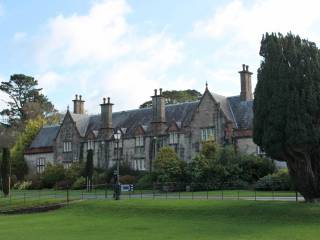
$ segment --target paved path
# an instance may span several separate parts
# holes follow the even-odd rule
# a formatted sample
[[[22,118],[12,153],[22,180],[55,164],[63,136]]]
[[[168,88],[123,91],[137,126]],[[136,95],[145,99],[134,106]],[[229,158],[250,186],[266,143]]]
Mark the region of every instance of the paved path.
[[[239,200],[262,201],[304,201],[304,198],[299,196],[297,199],[295,196],[284,196],[286,197],[280,196],[269,196],[271,197],[266,196],[260,197],[262,196],[253,197],[255,196],[222,196],[198,195],[194,194],[193,196],[191,195],[175,195],[157,194],[153,195],[152,193],[150,194],[141,194],[121,195],[120,198],[123,199],[183,199],[206,200]],[[83,196],[79,196],[83,199],[88,199],[86,200],[95,199],[111,199],[113,198],[112,194],[108,194],[107,196],[100,194],[84,194]]]

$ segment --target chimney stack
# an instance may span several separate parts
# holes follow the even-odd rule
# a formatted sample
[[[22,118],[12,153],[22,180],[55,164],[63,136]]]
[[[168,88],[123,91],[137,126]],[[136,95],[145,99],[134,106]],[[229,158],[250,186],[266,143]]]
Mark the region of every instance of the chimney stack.
[[[78,94],[76,94],[75,97],[74,101],[73,99],[74,104],[73,113],[78,114],[84,114],[84,102],[86,101],[82,100],[82,96],[80,94],[78,99]]]
[[[166,125],[165,108],[165,99],[162,93],[162,88],[160,88],[159,91],[159,96],[157,93],[157,89],[154,90],[154,96],[152,96],[152,108],[153,116],[152,123],[153,129],[155,134],[160,134],[164,130]]]
[[[239,71],[240,75],[241,86],[240,99],[242,101],[248,101],[253,99],[252,90],[251,80],[251,76],[253,73],[249,71],[249,66],[244,64],[242,66],[242,71]]]
[[[103,98],[103,102],[104,103],[100,104],[101,108],[101,128],[105,133],[108,137],[109,136],[112,134],[112,108],[113,104],[111,103],[110,102],[110,97],[108,97],[106,103],[106,98]]]

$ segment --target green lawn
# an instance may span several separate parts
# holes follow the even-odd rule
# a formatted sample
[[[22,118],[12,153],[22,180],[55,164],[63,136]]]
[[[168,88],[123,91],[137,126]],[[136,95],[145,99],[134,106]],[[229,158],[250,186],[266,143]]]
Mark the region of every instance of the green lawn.
[[[283,240],[306,239],[311,240],[320,238],[320,204],[277,202],[231,201],[181,200],[132,200],[110,201],[94,201],[76,202],[66,208],[46,213],[9,216],[0,216],[0,233],[1,239],[48,239],[72,239],[76,240],[89,239],[105,239],[120,240],[125,239],[136,240],[179,239],[208,240],[217,239],[221,240],[228,239],[279,239]]]
[[[47,202],[61,202],[69,200],[94,199],[106,199],[104,198],[112,199],[113,195],[113,190],[109,189],[107,191],[102,189],[95,189],[91,192],[88,192],[80,190],[70,190],[67,194],[66,190],[43,189],[44,190],[13,190],[11,198],[0,196],[0,211],[3,210],[13,208],[23,207],[32,205],[43,204]],[[262,200],[277,200],[277,197],[291,197],[291,201],[295,199],[295,193],[287,191],[274,191],[276,192],[264,191],[236,190],[227,190],[190,192],[163,192],[148,190],[139,190],[132,192],[123,192],[121,195],[121,199],[137,198],[150,199],[180,199],[222,199],[226,200],[231,199],[249,199],[254,200],[256,197],[259,201],[259,197],[268,197]]]

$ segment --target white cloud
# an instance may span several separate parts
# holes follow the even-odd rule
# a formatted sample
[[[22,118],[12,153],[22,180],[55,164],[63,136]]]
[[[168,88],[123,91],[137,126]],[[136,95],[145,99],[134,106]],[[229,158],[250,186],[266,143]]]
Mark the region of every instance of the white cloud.
[[[263,34],[267,32],[280,32],[284,34],[291,31],[295,34],[299,34],[303,38],[308,38],[319,43],[320,31],[319,27],[320,23],[320,17],[318,10],[320,5],[317,0],[307,0],[303,1],[297,0],[254,0],[249,2],[238,0],[234,0],[226,4],[215,10],[211,17],[195,21],[191,36],[195,39],[211,39],[218,42],[219,47],[214,49],[211,53],[211,58],[213,65],[211,70],[209,70],[209,74],[214,80],[219,79],[223,80],[220,84],[216,81],[217,84],[223,94],[233,93],[227,89],[235,89],[231,84],[235,84],[240,87],[240,83],[235,72],[230,72],[231,69],[240,69],[242,63],[249,64],[254,73],[259,66],[260,62],[259,52],[260,42]],[[253,86],[255,86],[257,76],[253,74]]]
[[[13,40],[16,41],[20,41],[24,40],[27,36],[28,35],[24,32],[16,32],[13,37]]]
[[[314,31],[320,22],[320,16],[318,13],[319,2],[316,0],[307,0],[303,1],[297,0],[284,0],[280,1],[276,0],[255,0],[249,5],[245,5],[243,1],[235,0],[216,10],[212,17],[195,22],[194,27],[194,34],[203,35],[215,38],[229,37],[240,41],[247,42],[251,45],[257,45],[261,39],[262,34],[266,32],[279,32],[286,33],[290,31],[294,33],[312,37],[319,36],[319,31]],[[313,32],[317,32],[318,33],[314,36]]]
[[[43,35],[39,37],[38,42],[45,43],[37,49],[37,61],[42,64],[46,63],[49,65],[52,63],[70,66],[81,63],[85,64],[108,60],[121,56],[127,53],[129,49],[129,44],[123,38],[130,33],[130,27],[126,21],[126,14],[130,12],[130,6],[123,0],[108,0],[94,4],[89,11],[88,15],[81,16],[76,14],[69,16],[60,15],[50,20],[45,29]]]
[[[148,34],[138,33],[135,26],[128,24],[126,16],[132,10],[125,0],[105,0],[93,4],[87,15],[58,16],[51,19],[36,39],[36,59],[41,72],[37,77],[41,85],[53,101],[57,96],[51,95],[60,88],[64,87],[64,91],[68,88],[71,96],[76,93],[82,93],[86,101],[86,107],[90,113],[99,111],[99,105],[103,96],[110,96],[115,104],[115,110],[135,108],[150,97],[156,87],[169,87],[172,80],[167,74],[173,66],[184,61],[183,48],[183,42],[171,38],[164,30],[158,33]],[[68,103],[56,104],[59,109],[64,109]]]

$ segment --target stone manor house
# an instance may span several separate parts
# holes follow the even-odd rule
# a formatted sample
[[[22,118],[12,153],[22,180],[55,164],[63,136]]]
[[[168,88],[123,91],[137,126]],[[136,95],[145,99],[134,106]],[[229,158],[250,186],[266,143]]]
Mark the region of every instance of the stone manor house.
[[[87,150],[92,149],[94,153],[94,166],[102,168],[107,168],[114,165],[119,157],[120,161],[129,163],[134,169],[152,171],[152,167],[158,151],[162,146],[172,146],[180,157],[189,163],[201,148],[201,143],[209,139],[213,139],[222,144],[234,144],[240,152],[255,153],[260,149],[252,142],[253,99],[251,81],[251,74],[247,65],[243,65],[240,73],[241,91],[239,96],[225,97],[209,91],[207,84],[202,98],[197,101],[166,105],[161,88],[159,91],[155,90],[152,99],[152,107],[118,112],[112,112],[113,105],[108,97],[100,104],[101,112],[97,115],[89,115],[85,114],[84,100],[76,95],[73,101],[73,112],[67,111],[59,125],[44,126],[35,138],[25,153],[25,158],[29,167],[30,173],[41,173],[48,163],[54,164],[59,163],[67,167],[72,163],[86,158]],[[121,138],[117,143],[114,134],[117,130],[121,132]]]

